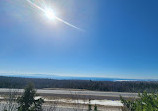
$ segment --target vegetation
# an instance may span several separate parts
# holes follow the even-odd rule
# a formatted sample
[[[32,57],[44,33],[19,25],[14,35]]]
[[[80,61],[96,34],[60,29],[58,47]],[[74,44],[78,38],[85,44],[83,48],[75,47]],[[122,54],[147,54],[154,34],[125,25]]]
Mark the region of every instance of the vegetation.
[[[19,97],[17,98],[17,92],[11,91],[10,92],[7,101],[8,99],[8,104],[6,104],[7,106],[3,108],[4,110],[2,111],[14,111],[15,109],[15,108],[19,110],[17,111],[45,111],[42,109],[42,105],[44,102],[45,101],[41,98],[36,98],[37,95],[33,85],[32,84],[28,84],[25,89],[23,94]],[[132,98],[129,100],[125,100],[125,99],[121,97],[121,102],[123,103],[124,107],[123,106],[123,111],[158,111],[158,93],[150,93],[144,92],[140,94],[139,93],[138,98]],[[88,111],[92,111],[92,108],[91,101],[89,98]],[[36,83],[41,82],[40,79],[26,79],[28,83],[28,80],[30,80],[34,81]],[[56,110],[55,106],[48,108],[51,110],[49,111],[54,111]],[[97,105],[94,105],[94,111],[98,111],[98,109]],[[152,84],[158,82],[146,82]],[[88,82],[86,81],[76,81],[79,82]],[[16,106],[17,105],[13,104],[17,102],[19,104]],[[16,78],[17,79],[25,79],[23,78]],[[52,81],[59,81],[57,80],[50,80]],[[45,80],[49,80],[50,79],[43,79]],[[14,80],[15,78],[11,78]],[[42,79],[41,79],[42,81],[44,80]],[[66,82],[68,81],[63,81]],[[92,82],[91,80],[90,82]],[[112,81],[111,83],[113,83]],[[15,99],[16,97],[17,99]]]
[[[94,111],[98,111],[97,105],[95,103],[94,107]]]
[[[139,94],[139,98],[137,99],[130,100],[126,100],[121,97],[121,100],[125,107],[124,106],[124,111],[158,111],[158,94],[154,93],[150,94],[146,92],[145,92],[141,94]]]
[[[90,102],[92,101],[89,99],[88,110],[88,111],[92,111],[92,106]]]
[[[43,88],[66,88],[83,89],[91,90],[102,91],[109,91],[126,92],[139,92],[141,93],[145,91],[148,92],[157,92],[158,90],[158,81],[149,82],[137,81],[124,81],[120,82],[104,81],[100,81],[82,80],[63,80],[45,79],[29,78],[11,77],[2,77],[1,75],[0,80],[0,88],[22,88],[24,87],[30,82],[34,84],[36,89],[37,87],[38,89]]]
[[[1,107],[0,105],[0,110],[5,111],[16,111],[17,109],[17,104],[14,103],[18,102],[16,100],[18,99],[16,99],[18,96],[18,90],[10,89],[9,88],[9,93],[6,95],[4,96],[3,94],[4,99],[3,99],[5,102],[5,104],[2,103],[1,105],[0,103]]]
[[[6,95],[7,97],[5,101],[6,101],[6,104],[3,105],[6,105],[2,108],[0,109],[3,111],[57,111],[56,107],[57,105],[57,104],[53,102],[53,104],[51,101],[51,104],[49,106],[43,107],[42,106],[44,102],[45,101],[41,98],[38,98],[36,92],[36,90],[35,90],[33,85],[31,84],[29,84],[25,87],[24,92],[21,96],[19,95],[18,94],[17,90],[11,89],[10,88],[10,92],[9,95]],[[83,110],[83,107],[85,106],[81,106],[80,103],[76,103],[77,106],[80,106],[78,107],[75,106],[73,109],[74,111]],[[88,111],[92,111],[92,106],[90,101],[91,101],[89,98]],[[97,105],[94,106],[94,111],[98,111],[97,109]],[[78,100],[78,98],[75,99]],[[76,96],[77,98],[77,95]]]
[[[36,95],[37,97],[36,92],[32,84],[28,84],[30,85],[27,85],[24,92],[22,96],[17,99],[18,105],[19,103],[18,111],[42,111],[42,105],[44,102],[44,100],[42,98],[36,99],[35,98]]]

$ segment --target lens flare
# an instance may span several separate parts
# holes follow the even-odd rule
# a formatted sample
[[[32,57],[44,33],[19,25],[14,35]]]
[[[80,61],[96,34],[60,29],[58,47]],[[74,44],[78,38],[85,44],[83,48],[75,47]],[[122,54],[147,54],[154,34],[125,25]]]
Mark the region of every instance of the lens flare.
[[[43,8],[37,5],[38,5],[33,2],[31,0],[27,0],[28,3],[34,7],[40,10],[41,11],[46,15],[47,18],[51,20],[53,20],[55,19],[73,28],[74,28],[81,31],[84,31],[83,29],[79,28],[76,26],[58,17],[55,15],[55,12],[51,8]],[[47,7],[47,6],[44,6]],[[46,5],[46,4],[45,5]]]

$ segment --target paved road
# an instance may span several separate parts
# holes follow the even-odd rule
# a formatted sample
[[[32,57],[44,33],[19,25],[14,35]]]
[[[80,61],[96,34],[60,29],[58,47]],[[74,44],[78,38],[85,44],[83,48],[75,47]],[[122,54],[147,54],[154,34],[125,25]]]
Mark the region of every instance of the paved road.
[[[136,93],[132,93],[116,92],[106,92],[96,91],[92,91],[82,90],[84,91],[80,90],[75,90],[77,91],[73,90],[73,91],[61,89],[49,90],[43,89],[39,89],[38,88],[37,93],[44,95],[73,95],[71,94],[78,95],[90,96],[103,97],[120,97],[120,95],[123,97],[128,97],[126,98],[131,97],[137,97],[138,94]],[[3,93],[10,92],[10,89],[8,89],[0,88],[0,92],[1,94]],[[23,89],[18,89],[17,92],[23,92]],[[15,90],[14,88],[13,90]]]

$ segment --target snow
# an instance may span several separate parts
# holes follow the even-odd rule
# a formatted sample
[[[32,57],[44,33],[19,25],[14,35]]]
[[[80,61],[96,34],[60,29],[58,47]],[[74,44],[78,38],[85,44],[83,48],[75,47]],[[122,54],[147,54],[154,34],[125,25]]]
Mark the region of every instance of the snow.
[[[95,105],[95,104],[99,105],[108,106],[122,106],[124,105],[120,102],[122,101],[114,100],[116,101],[110,100],[92,100],[91,99],[90,104]],[[61,100],[57,100],[59,102],[70,103],[74,103],[85,104],[89,104],[89,101],[87,100],[71,100],[63,99],[59,99]],[[45,101],[56,101],[56,100],[53,100],[45,99]]]

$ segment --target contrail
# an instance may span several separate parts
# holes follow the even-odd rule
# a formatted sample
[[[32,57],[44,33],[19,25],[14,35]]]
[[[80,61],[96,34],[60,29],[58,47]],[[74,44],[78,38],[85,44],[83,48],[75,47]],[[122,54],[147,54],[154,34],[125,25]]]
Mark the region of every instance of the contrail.
[[[75,26],[64,20],[56,16],[54,16],[56,20],[57,20],[71,27],[81,31],[85,31],[84,30]],[[25,0],[32,5],[34,7],[40,10],[45,13],[46,13],[46,10],[45,10],[31,1],[29,0]]]

